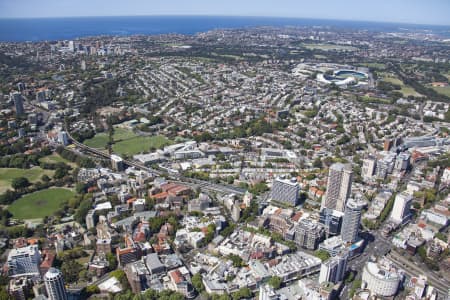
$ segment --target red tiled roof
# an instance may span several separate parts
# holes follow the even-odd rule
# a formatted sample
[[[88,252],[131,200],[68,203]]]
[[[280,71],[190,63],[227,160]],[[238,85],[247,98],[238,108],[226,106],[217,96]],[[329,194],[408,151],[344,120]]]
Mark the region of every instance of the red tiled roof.
[[[178,284],[182,282],[183,280],[184,282],[184,278],[179,270],[174,270],[169,273],[169,275],[176,284]]]

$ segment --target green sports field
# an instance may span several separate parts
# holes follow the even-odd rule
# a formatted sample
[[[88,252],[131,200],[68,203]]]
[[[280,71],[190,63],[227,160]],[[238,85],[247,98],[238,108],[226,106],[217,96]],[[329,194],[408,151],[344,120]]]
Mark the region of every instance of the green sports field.
[[[55,171],[49,170],[45,170],[39,167],[34,167],[30,169],[6,168],[0,168],[0,194],[5,192],[8,189],[12,189],[11,184],[14,178],[23,177],[27,178],[31,182],[35,182],[40,180],[41,176],[45,174],[51,177]]]
[[[62,162],[67,164],[73,167],[77,165],[76,164],[65,159],[58,154],[57,153],[53,153],[53,154],[43,157],[40,159],[39,160],[40,162],[45,163],[56,164]]]
[[[136,134],[130,130],[122,128],[115,128],[113,138],[115,142],[113,146],[113,152],[122,155],[127,155],[129,156],[143,152],[149,152],[151,148],[159,149],[165,146],[171,144],[170,140],[163,136],[140,136]],[[107,133],[98,133],[91,139],[85,141],[84,143],[88,146],[95,148],[101,149],[105,149],[108,141],[108,137]]]
[[[61,205],[69,200],[75,193],[69,189],[61,188],[52,188],[25,195],[12,203],[8,208],[8,209],[15,219],[33,219],[42,218],[46,216],[50,216],[61,207]]]

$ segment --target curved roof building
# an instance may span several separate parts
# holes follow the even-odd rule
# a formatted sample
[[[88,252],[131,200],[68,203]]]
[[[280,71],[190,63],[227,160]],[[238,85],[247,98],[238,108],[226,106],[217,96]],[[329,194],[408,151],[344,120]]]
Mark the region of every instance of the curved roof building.
[[[402,277],[398,270],[387,263],[383,263],[367,262],[363,269],[362,280],[366,287],[368,289],[374,294],[385,297],[392,296],[396,294]]]

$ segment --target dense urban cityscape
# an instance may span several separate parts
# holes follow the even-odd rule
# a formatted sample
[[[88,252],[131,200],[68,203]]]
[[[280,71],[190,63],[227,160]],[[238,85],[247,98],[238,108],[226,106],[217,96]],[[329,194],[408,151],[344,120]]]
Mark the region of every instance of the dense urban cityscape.
[[[2,269],[0,299],[258,299],[262,300],[303,299],[447,299],[450,295],[450,195],[450,39],[430,31],[410,30],[391,32],[325,27],[264,27],[237,29],[217,29],[190,35],[176,34],[84,37],[71,40],[0,43],[0,240]]]

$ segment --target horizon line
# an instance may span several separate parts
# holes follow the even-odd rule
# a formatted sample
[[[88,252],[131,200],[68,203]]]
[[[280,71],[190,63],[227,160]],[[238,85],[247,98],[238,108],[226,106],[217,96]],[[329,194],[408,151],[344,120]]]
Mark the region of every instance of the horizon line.
[[[355,22],[364,22],[382,24],[408,25],[431,26],[450,27],[450,24],[440,24],[420,23],[416,23],[397,21],[363,20],[365,19],[346,19],[324,18],[285,16],[278,16],[256,15],[231,15],[209,14],[147,14],[143,15],[138,14],[134,15],[83,15],[71,16],[52,16],[24,17],[0,17],[0,20],[16,20],[49,19],[58,19],[81,18],[97,18],[120,17],[225,17],[248,18],[261,18],[284,19],[296,19],[315,20],[332,21]]]

